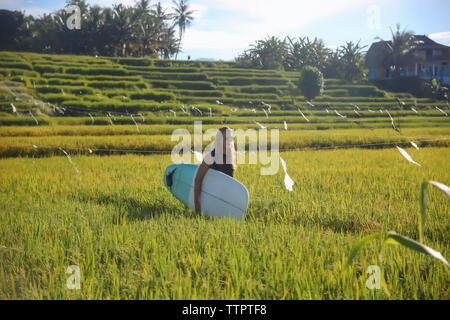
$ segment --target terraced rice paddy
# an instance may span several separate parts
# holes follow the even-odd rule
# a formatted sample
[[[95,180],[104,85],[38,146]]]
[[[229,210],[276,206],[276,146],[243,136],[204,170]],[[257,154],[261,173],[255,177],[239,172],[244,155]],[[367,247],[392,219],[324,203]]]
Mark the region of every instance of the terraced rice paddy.
[[[393,231],[418,241],[421,183],[432,179],[450,185],[449,148],[450,130],[447,117],[434,106],[448,113],[446,103],[415,99],[409,95],[382,91],[369,84],[354,84],[332,79],[326,81],[325,95],[313,101],[314,107],[308,106],[301,96],[294,107],[283,91],[298,74],[275,71],[237,69],[229,63],[155,61],[147,59],[100,58],[0,52],[0,204],[0,299],[387,299],[449,299],[449,269],[440,261],[400,246],[387,246],[379,259],[380,242],[372,242],[361,249],[351,265],[346,266],[352,247],[360,240],[373,233]],[[295,183],[292,193],[285,189],[282,170],[271,176],[260,176],[261,164],[238,165],[235,177],[248,188],[250,195],[249,209],[243,221],[198,217],[172,197],[161,182],[164,169],[172,162],[169,154],[176,142],[170,140],[174,129],[183,128],[193,132],[193,121],[202,121],[203,131],[226,124],[235,129],[259,128],[255,121],[271,129],[279,128],[281,156],[286,162],[289,175]],[[424,226],[424,244],[450,258],[449,198],[437,188],[429,188],[427,196],[427,219]],[[369,265],[382,266],[388,291],[366,287]],[[76,264],[81,272],[81,290],[67,290],[67,267]],[[394,146],[403,147],[422,167],[409,163]],[[401,133],[393,131],[387,109]],[[402,108],[395,102],[398,96],[406,104]],[[262,109],[269,110],[262,102],[272,105],[267,117]],[[350,102],[359,106],[358,115]],[[18,110],[12,114],[11,102]],[[421,149],[412,148],[411,140]],[[71,162],[59,147],[70,155]]]

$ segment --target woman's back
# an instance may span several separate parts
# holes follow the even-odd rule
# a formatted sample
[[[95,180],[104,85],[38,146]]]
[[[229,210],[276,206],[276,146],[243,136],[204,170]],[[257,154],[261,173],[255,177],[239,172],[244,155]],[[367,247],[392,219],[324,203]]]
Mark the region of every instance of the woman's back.
[[[232,164],[231,163],[227,163],[226,158],[227,158],[226,154],[223,154],[223,159],[222,163],[217,163],[217,161],[214,161],[210,168],[219,171],[232,177],[234,177],[234,169]],[[212,156],[215,160],[215,151],[214,149],[211,153],[211,158]]]

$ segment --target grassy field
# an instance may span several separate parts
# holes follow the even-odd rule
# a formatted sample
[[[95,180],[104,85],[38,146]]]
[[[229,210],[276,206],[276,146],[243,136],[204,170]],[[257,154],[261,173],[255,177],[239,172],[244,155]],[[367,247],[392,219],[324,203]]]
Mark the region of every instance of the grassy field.
[[[369,83],[350,83],[337,79],[326,79],[324,96],[314,99],[312,108],[300,95],[294,107],[284,90],[299,74],[272,70],[239,69],[232,62],[170,61],[129,58],[104,58],[0,52],[0,295],[0,299],[443,299],[449,300],[449,270],[442,262],[404,247],[387,245],[379,256],[381,241],[365,245],[347,268],[347,262],[356,243],[367,236],[390,230],[419,241],[421,183],[432,179],[450,185],[450,132],[447,102],[415,98],[409,94],[382,91]],[[175,200],[165,188],[162,179],[165,168],[172,163],[169,153],[177,142],[170,139],[173,130],[183,128],[192,133],[194,121],[202,121],[202,130],[216,129],[225,124],[234,129],[259,129],[258,121],[269,129],[279,129],[279,146],[289,174],[295,183],[292,193],[285,189],[283,169],[273,176],[260,176],[261,165],[239,164],[235,177],[248,188],[250,195],[249,210],[242,221],[199,217]],[[423,243],[441,253],[446,258],[450,258],[449,199],[439,190],[429,186]],[[367,269],[371,264],[382,267],[388,290],[366,288]],[[81,290],[67,290],[67,267],[77,264],[81,273]],[[395,146],[403,147],[422,168],[407,161]],[[393,131],[389,111],[400,133]],[[403,107],[397,104],[396,97],[406,103]],[[413,148],[411,142],[417,143],[420,150]]]
[[[2,205],[0,217],[0,298],[5,299],[97,299],[191,299],[382,299],[386,297],[382,290],[366,289],[366,267],[378,263],[376,245],[369,245],[349,268],[344,267],[354,241],[374,232],[394,230],[417,240],[420,184],[425,179],[449,182],[448,148],[428,148],[418,151],[407,150],[424,168],[413,166],[401,157],[397,150],[365,150],[361,149],[291,152],[281,154],[288,164],[289,174],[296,183],[291,193],[284,189],[282,172],[274,176],[259,176],[259,165],[241,165],[235,176],[249,188],[251,205],[243,222],[198,217],[178,203],[164,187],[161,180],[165,167],[171,163],[169,155],[140,156],[130,155],[105,157],[91,156],[73,156],[73,163],[80,170],[78,175],[65,157],[4,159],[0,161],[2,181],[0,196]],[[403,248],[389,247],[383,258],[386,280],[393,299],[448,299],[448,269],[439,261]],[[449,200],[439,191],[432,190],[428,199],[429,218],[425,227],[425,243],[449,257]],[[81,290],[66,290],[66,270],[68,265],[79,265],[81,272]]]

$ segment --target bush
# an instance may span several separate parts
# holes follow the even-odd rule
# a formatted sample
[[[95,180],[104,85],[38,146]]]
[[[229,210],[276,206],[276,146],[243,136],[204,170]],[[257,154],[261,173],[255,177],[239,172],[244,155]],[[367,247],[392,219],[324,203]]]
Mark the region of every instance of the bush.
[[[322,73],[316,68],[311,66],[307,66],[302,69],[299,81],[298,82],[298,86],[302,93],[306,99],[311,100],[317,96],[323,95],[324,85],[324,81]]]
[[[383,97],[387,96],[385,92],[380,90],[374,86],[349,86],[348,89],[351,96],[368,97]]]
[[[426,97],[426,94],[423,80],[418,77],[400,77],[392,79],[380,80],[370,81],[374,84],[381,89],[386,90],[393,92],[404,93],[410,93],[417,97]]]

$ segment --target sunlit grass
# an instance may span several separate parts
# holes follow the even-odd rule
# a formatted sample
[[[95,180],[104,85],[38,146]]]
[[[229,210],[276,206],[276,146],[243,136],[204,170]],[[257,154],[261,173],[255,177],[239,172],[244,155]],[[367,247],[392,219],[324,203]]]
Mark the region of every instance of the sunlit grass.
[[[395,149],[287,152],[283,154],[290,176],[296,183],[291,193],[284,189],[282,169],[276,176],[259,176],[259,165],[240,165],[235,176],[246,185],[250,193],[249,210],[243,222],[197,217],[175,200],[163,186],[162,177],[165,167],[171,163],[170,156],[72,156],[73,161],[81,173],[77,174],[66,157],[5,159],[0,161],[1,182],[0,189],[0,298],[81,299],[224,299],[327,299],[382,299],[387,297],[381,290],[366,289],[366,267],[376,263],[377,245],[370,245],[360,252],[357,263],[345,269],[348,256],[355,241],[375,232],[394,230],[410,238],[418,238],[417,230],[421,181],[428,179],[448,183],[450,177],[448,165],[449,148],[428,148],[410,152],[425,168],[410,165]],[[384,263],[386,281],[393,299],[448,299],[448,270],[438,261],[401,248],[390,248],[385,252]],[[448,199],[442,196],[440,191],[429,190],[428,199],[428,218],[424,229],[428,245],[449,257]],[[66,290],[66,268],[75,263],[81,270],[81,290]]]

